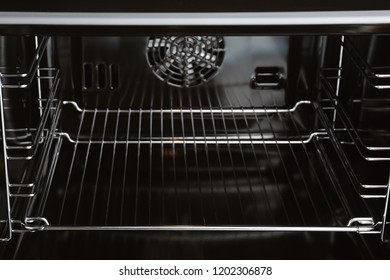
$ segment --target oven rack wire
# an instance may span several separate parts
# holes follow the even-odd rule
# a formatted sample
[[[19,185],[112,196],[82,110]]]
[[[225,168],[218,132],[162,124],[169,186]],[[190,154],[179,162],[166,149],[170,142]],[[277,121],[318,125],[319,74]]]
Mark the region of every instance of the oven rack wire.
[[[350,217],[342,223],[336,218],[326,225],[317,214],[315,220],[311,217],[307,218],[304,213],[318,213],[317,206],[323,204],[328,205],[329,213],[335,216],[324,188],[321,184],[320,171],[314,169],[315,164],[312,158],[312,150],[323,151],[319,154],[322,169],[326,170],[328,180],[335,180],[336,177],[330,160],[326,158],[326,153],[323,141],[332,137],[327,130],[323,128],[309,134],[303,135],[292,115],[302,106],[313,106],[314,102],[302,101],[298,103],[291,109],[267,108],[253,108],[209,110],[204,113],[203,109],[193,112],[191,108],[185,111],[180,109],[168,110],[164,109],[158,110],[99,110],[81,109],[73,102],[63,101],[61,110],[68,106],[81,115],[75,140],[71,138],[68,132],[53,131],[55,145],[50,145],[54,150],[54,158],[48,168],[50,172],[39,196],[32,197],[29,203],[27,218],[20,222],[24,227],[13,231],[50,230],[166,230],[255,231],[346,231],[364,233],[379,233],[380,222],[374,222],[370,215],[360,217],[354,216],[345,196],[337,187],[338,182],[333,182],[344,219]],[[163,170],[165,157],[176,157],[176,149],[182,155],[182,171],[174,170],[174,174],[183,173],[187,179],[178,185],[185,185],[189,183],[188,174],[195,172],[194,180],[198,187],[179,191],[185,194],[210,195],[200,189],[201,182],[200,177],[207,175],[210,182],[215,181],[210,172],[217,172],[211,168],[210,159],[212,153],[219,163],[215,169],[220,170],[222,183],[219,181],[219,192],[225,196],[230,196],[233,189],[236,196],[234,204],[239,205],[241,217],[235,218],[227,215],[229,220],[237,220],[232,224],[227,221],[222,224],[218,224],[217,219],[208,217],[203,213],[210,213],[200,207],[198,211],[201,217],[198,225],[188,222],[181,224],[173,221],[169,226],[162,222],[154,224],[150,222],[152,215],[149,209],[149,221],[142,223],[137,223],[137,209],[136,205],[132,218],[121,209],[119,222],[109,224],[109,206],[106,210],[105,220],[97,224],[94,223],[94,210],[91,217],[83,223],[79,223],[80,216],[84,215],[80,209],[88,208],[83,205],[83,191],[89,187],[84,185],[85,175],[89,170],[87,164],[92,161],[99,164],[93,173],[97,176],[94,191],[90,196],[95,198],[92,209],[97,208],[96,199],[102,195],[97,193],[100,170],[110,170],[106,177],[111,179],[108,183],[109,199],[111,194],[117,192],[113,187],[112,178],[126,176],[127,172],[116,173],[115,161],[118,155],[125,155],[124,166],[129,165],[129,153],[131,149],[133,157],[137,159],[136,167],[137,173],[132,179],[136,178],[139,189],[136,194],[127,194],[122,197],[137,196],[145,192],[150,200],[156,191],[161,196],[161,186],[156,188],[151,185],[140,186],[141,177],[138,173],[141,169],[140,158],[144,158],[141,153],[149,153],[149,183],[155,171],[165,173],[153,169],[152,158],[160,153]],[[160,123],[166,118],[163,114],[167,114],[171,122],[179,115],[179,120],[186,116],[191,118],[193,124],[196,115],[204,125],[205,114],[210,114],[211,121],[217,118],[231,118],[235,124],[236,135],[231,139],[232,134],[227,132],[225,126],[225,134],[219,137],[214,129],[214,139],[207,138],[206,130],[200,131],[204,138],[200,137],[166,137],[161,129],[161,139],[150,137],[148,141],[140,137],[141,133],[137,134],[138,140],[129,140],[130,125],[126,126],[126,137],[125,141],[117,139],[120,116],[125,114],[127,121],[131,120],[132,114],[158,115]],[[279,193],[273,195],[277,197],[286,215],[283,222],[268,221],[263,226],[261,222],[247,221],[242,206],[247,201],[255,201],[253,208],[260,207],[256,199],[260,198],[266,202],[267,211],[259,211],[267,214],[268,219],[274,215],[267,197],[267,188],[261,173],[261,167],[267,161],[276,185],[280,184],[273,163],[276,159],[281,165],[279,172],[284,179],[295,205],[296,213],[290,217],[281,190],[277,188]],[[298,195],[299,189],[292,183],[294,179],[290,176],[289,167],[284,158],[287,153],[294,161],[303,186],[308,199],[301,206]],[[77,201],[76,205],[68,205],[71,181],[79,175],[73,175],[74,164],[80,161],[80,155],[86,165],[82,167],[83,173],[77,194],[69,201]],[[318,199],[323,203],[315,203],[312,198],[313,194],[312,185],[306,181],[299,159],[302,155],[309,161],[308,168],[315,177],[316,186],[323,197]],[[249,132],[243,140],[238,130],[237,119],[241,118],[246,119],[253,117],[258,125],[258,135]],[[277,116],[282,126],[289,117],[295,129],[294,133],[283,135],[284,139],[280,139],[278,135],[274,133],[272,125],[274,121],[272,116]],[[81,134],[84,118],[92,114],[92,124],[88,139],[79,140]],[[115,116],[114,139],[106,140],[107,121],[109,114]],[[72,158],[69,165],[63,169],[59,167],[64,160],[62,153],[66,146],[71,149]],[[258,180],[263,180],[260,188],[254,188],[254,184],[251,180],[248,172],[258,172]],[[225,182],[223,169],[234,174],[233,184],[229,187]],[[270,124],[266,139],[259,120],[260,115]],[[111,164],[105,168],[102,158],[107,157],[107,146],[111,154]],[[53,184],[63,197],[61,203],[53,197]],[[94,126],[103,128],[101,138],[97,137],[93,132]],[[47,204],[54,203],[61,206],[60,212],[53,211]],[[230,163],[232,167],[223,167],[222,152]],[[206,160],[203,171],[199,163],[201,156],[197,153],[203,154]],[[244,181],[248,182],[246,187],[240,186],[242,178],[238,178],[237,173],[244,174]],[[62,174],[62,170],[69,170],[67,178],[55,178]],[[177,185],[171,187],[171,192],[180,197]],[[265,219],[257,212],[252,212],[251,217],[259,216],[251,219]],[[97,124],[97,114],[103,114],[103,123]],[[70,213],[74,213],[74,220],[70,222],[65,217]],[[254,158],[254,162],[246,162],[247,152]],[[183,158],[183,154],[194,154],[193,160]],[[309,207],[313,207],[312,211],[303,211],[300,207]],[[209,200],[214,201],[213,197],[218,191],[214,189]],[[242,193],[247,193],[250,198],[242,200]],[[290,223],[299,216],[297,226]],[[209,212],[218,216],[215,205],[213,210]],[[162,179],[162,183],[167,189],[169,184]],[[236,155],[242,162],[235,164]],[[147,131],[152,135],[152,124]],[[120,222],[124,219],[131,219],[124,224]],[[206,218],[215,222],[205,223]],[[192,131],[195,135],[195,126],[192,124]],[[67,182],[65,186],[60,186],[61,182]],[[323,110],[320,106],[314,107],[318,110]],[[258,155],[258,148],[264,149]],[[100,156],[93,160],[93,154]],[[182,212],[176,208],[175,213]],[[139,205],[136,198],[134,204]],[[180,168],[174,164],[174,169]],[[167,211],[163,206],[162,212]],[[121,207],[125,207],[121,200]],[[148,118],[152,122],[154,118]],[[124,177],[124,181],[130,180]]]
[[[64,101],[63,106],[78,113],[80,121],[73,136],[63,131],[56,134],[61,143],[57,158],[51,169],[59,168],[46,183],[44,195],[33,199],[28,217],[46,217],[31,221],[33,229],[50,230],[141,230],[280,231],[347,231],[363,233],[379,233],[380,222],[374,222],[369,213],[362,217],[353,215],[354,210],[348,205],[347,199],[340,189],[330,159],[326,157],[325,143],[330,137],[324,128],[310,134],[303,135],[296,123],[294,133],[283,135],[284,139],[273,133],[274,115],[284,126],[287,118],[294,124],[293,114],[301,105],[323,110],[309,101],[301,101],[291,109],[270,108],[214,109],[196,110],[188,109],[131,109],[127,110],[81,109],[73,102]],[[330,188],[334,188],[344,221],[336,219],[324,222],[321,217],[305,217],[305,213],[318,213],[317,205],[327,205],[330,215],[335,215],[319,174],[316,164],[320,164],[322,170],[326,170],[326,178],[332,182]],[[226,117],[232,118],[236,135],[226,131],[218,136],[214,124],[211,138],[204,128],[196,131],[195,119],[199,119],[204,125],[206,113],[211,120],[220,119],[223,124]],[[293,200],[286,204],[283,192],[275,186],[272,195],[279,203],[283,221],[275,221],[275,214],[268,197],[266,180],[271,178],[276,186],[283,184]],[[186,135],[182,127],[182,137],[175,135],[174,129],[169,130],[171,138],[165,134],[162,123],[165,119],[173,123],[177,117],[183,126],[185,117],[190,119],[192,137]],[[157,122],[161,137],[154,135],[153,124],[146,128],[148,135],[144,135],[138,129],[134,140],[130,140],[132,114],[140,116],[135,123],[140,128],[139,122],[145,121],[149,124],[155,121],[153,114],[159,116]],[[250,133],[243,137],[239,132],[237,119],[256,119],[258,134]],[[309,162],[307,171],[314,176],[314,184],[308,183],[301,166],[300,156]],[[229,211],[229,203],[222,204],[225,208],[221,216],[219,205],[229,196],[233,198],[236,211]],[[286,162],[285,155],[292,160],[295,172],[299,177],[301,189],[289,171],[291,167]],[[122,114],[126,123],[125,139],[118,137]],[[269,123],[266,139],[259,120],[259,115]],[[252,212],[246,216],[243,206],[249,201],[254,201]],[[190,200],[186,205],[196,204],[189,210],[177,205],[177,201],[185,202]],[[159,208],[160,221],[154,221],[153,207]],[[166,202],[153,203],[164,195],[172,197]],[[300,204],[299,192],[303,193],[307,200]],[[83,131],[83,122],[89,117],[87,124],[89,131]],[[265,176],[260,167],[266,168],[271,175]],[[231,173],[234,178],[227,181],[225,172]],[[321,193],[322,197],[313,199],[314,193]],[[286,210],[291,203],[296,212]],[[62,177],[62,170],[68,170],[67,176]],[[319,163],[312,159],[313,154],[319,158]],[[199,202],[190,201],[193,194]],[[126,211],[129,202],[134,209]],[[313,209],[304,211],[300,207],[308,207]],[[122,181],[122,185],[115,182],[119,177]],[[220,223],[222,215],[228,220]],[[242,213],[235,217],[231,212]],[[286,182],[278,182],[281,176]],[[192,183],[196,186],[182,187]],[[165,208],[167,204],[176,209]],[[227,161],[231,166],[222,166]],[[253,171],[257,176],[248,176]],[[173,183],[167,178],[176,178]],[[259,182],[250,182],[254,177]],[[163,216],[170,211],[176,213]],[[273,162],[278,162],[279,166],[275,167]],[[258,207],[266,207],[259,212]],[[185,213],[184,218],[177,213]],[[124,166],[125,171],[117,166]],[[317,191],[312,191],[313,184]],[[156,162],[162,165],[155,167]],[[202,189],[203,184],[209,187]],[[219,177],[213,177],[219,172]],[[166,162],[170,162],[169,169]]]
[[[320,223],[326,224],[318,214],[317,205],[327,205],[330,213],[332,207],[321,181],[318,169],[311,169],[311,165],[306,167],[316,175],[315,188],[305,180],[304,171],[298,167],[299,157],[311,157],[306,146],[297,148],[287,145],[277,148],[263,145],[263,154],[256,151],[254,146],[236,147],[229,145],[206,145],[190,145],[176,144],[166,148],[118,144],[107,152],[107,145],[101,143],[99,146],[94,144],[73,146],[73,155],[65,164],[68,176],[55,178],[51,185],[56,186],[56,190],[45,195],[48,199],[35,207],[40,210],[30,215],[46,217],[52,223],[42,227],[46,229],[95,229],[142,230],[158,229],[195,230],[229,230],[234,227],[238,230],[268,230],[303,231],[310,227],[314,230],[370,231],[363,226],[372,227],[374,222],[369,218],[349,219],[345,228],[335,221],[329,228]],[[281,226],[277,226],[272,205],[267,199],[267,192],[271,192],[270,196],[277,196],[286,216],[278,216]],[[270,180],[258,169],[268,162],[276,186],[276,190],[264,182],[256,182],[256,180]],[[80,159],[84,159],[86,163],[82,174],[77,174],[77,169],[71,166]],[[345,215],[354,211],[341,198],[339,202]],[[123,164],[128,169],[125,173],[116,166],[122,165],[119,156],[126,150]],[[158,204],[154,207],[152,201],[165,196],[167,201],[164,206]],[[294,167],[290,167],[285,161],[286,154],[295,159]],[[161,209],[162,217],[160,222],[152,221],[160,210],[150,210],[155,207]],[[295,220],[297,216],[301,218],[301,226],[285,226]],[[173,160],[164,158],[167,153],[182,154]],[[222,226],[217,222],[225,218],[228,225],[230,219],[234,226]],[[243,209],[249,202],[254,202],[257,209]],[[283,167],[274,167],[272,161],[279,158]],[[299,180],[293,179],[290,174],[295,171],[302,176]],[[313,208],[316,217],[304,217],[310,213],[307,208]],[[311,198],[317,189],[324,197]],[[149,155],[148,163],[144,164],[139,160]],[[232,217],[232,208],[237,210],[239,217]],[[183,212],[188,214],[181,225],[180,220]],[[257,225],[261,220],[269,226],[262,227]],[[255,159],[254,163],[245,159],[250,155]],[[155,175],[161,182],[161,186],[151,177]],[[283,192],[289,192],[290,201],[284,197]],[[103,215],[96,214],[95,210],[100,209],[99,213],[106,207]],[[299,197],[305,191],[308,201]],[[176,213],[174,218],[167,214],[170,210]],[[123,179],[124,185],[120,185],[115,178]],[[148,167],[145,178],[140,173]],[[161,164],[161,168],[153,166],[156,161]],[[257,174],[255,182],[249,174]],[[93,173],[96,177],[90,179],[87,174]],[[164,225],[166,220],[170,220],[171,226]],[[333,173],[326,167],[328,177]],[[64,162],[60,154],[57,162]],[[56,198],[57,190],[63,197]],[[191,180],[195,184],[187,188],[181,186],[191,185]],[[142,210],[147,203],[149,211]],[[253,218],[254,212],[262,217]],[[134,209],[128,210],[130,201]],[[217,162],[210,162],[213,157],[217,158]],[[165,205],[175,205],[173,210]],[[295,207],[285,206],[294,202]],[[71,143],[63,143],[64,149]],[[224,160],[230,162],[227,166],[223,164]],[[53,204],[62,207],[53,209]],[[118,197],[119,186],[122,193]],[[355,219],[358,226],[353,227]],[[188,199],[190,207],[186,209]],[[233,178],[225,173],[232,173]],[[222,209],[213,204],[221,205]],[[72,188],[75,184],[77,189]]]
[[[326,153],[323,141],[333,137],[333,135],[329,135],[329,131],[323,128],[308,135],[303,135],[300,129],[295,125],[295,135],[290,134],[284,135],[285,139],[280,139],[273,131],[271,119],[273,115],[277,116],[279,120],[282,124],[286,121],[286,117],[281,115],[287,115],[294,125],[294,119],[291,115],[302,106],[313,106],[315,103],[308,101],[302,101],[298,103],[291,109],[267,108],[242,108],[241,110],[233,109],[229,113],[229,109],[223,109],[219,112],[215,110],[209,110],[204,114],[210,114],[210,119],[219,118],[223,118],[227,115],[237,124],[238,117],[246,119],[252,117],[257,118],[256,124],[259,125],[259,116],[263,116],[269,123],[268,139],[265,138],[261,126],[258,127],[259,135],[253,137],[252,133],[248,133],[245,139],[241,139],[239,133],[232,139],[226,131],[224,136],[218,138],[214,130],[214,139],[207,138],[205,131],[201,131],[205,138],[202,140],[198,137],[192,138],[183,136],[183,139],[177,139],[181,137],[165,137],[162,130],[160,141],[149,136],[149,141],[143,140],[139,136],[136,142],[129,140],[129,133],[126,134],[127,138],[125,141],[117,139],[118,131],[119,115],[124,114],[127,120],[131,119],[131,114],[141,114],[151,115],[156,114],[163,117],[166,114],[172,117],[170,121],[172,122],[176,114],[182,117],[186,115],[193,118],[190,122],[194,122],[194,112],[189,109],[186,111],[176,110],[146,110],[146,114],[143,110],[134,110],[135,113],[131,109],[127,110],[99,110],[81,109],[77,107],[75,103],[63,101],[61,112],[67,106],[81,115],[80,123],[77,127],[78,132],[75,139],[70,138],[69,133],[52,130],[53,140],[57,144],[49,146],[54,148],[54,158],[48,168],[51,172],[47,177],[48,179],[41,188],[42,192],[39,196],[32,197],[29,203],[29,212],[26,219],[19,222],[24,225],[22,229],[16,229],[13,231],[58,230],[190,230],[231,231],[239,231],[243,230],[250,231],[341,231],[365,233],[381,233],[379,227],[382,222],[376,222],[368,215],[362,217],[354,216],[353,211],[350,207],[345,197],[340,190],[336,190],[340,205],[345,217],[351,217],[342,224],[336,219],[330,222],[330,225],[324,225],[319,216],[309,222],[307,221],[314,218],[305,218],[304,213],[311,213],[312,211],[303,211],[299,202],[298,191],[292,182],[294,179],[290,178],[289,166],[284,158],[286,153],[294,160],[298,172],[304,186],[303,192],[305,192],[309,202],[305,201],[303,205],[310,205],[314,209],[314,213],[318,213],[317,204],[321,205],[321,203],[315,203],[312,197],[314,192],[309,188],[313,187],[307,182],[305,182],[306,178],[303,174],[304,172],[300,167],[300,162],[299,157],[303,154],[305,159],[311,163],[307,167],[316,177],[317,187],[324,196],[320,200],[329,207],[330,213],[334,214],[325,190],[321,183],[322,179],[319,177],[319,170],[314,170],[315,163],[312,158],[312,150],[314,146],[316,151],[322,151],[319,156],[321,161],[322,167],[326,172],[328,179],[333,180],[336,178],[330,160],[326,158]],[[255,201],[257,196],[266,201],[269,200],[266,193],[267,188],[264,181],[262,183],[263,188],[253,188],[254,183],[250,182],[250,177],[248,172],[257,172],[260,180],[264,180],[260,166],[264,166],[264,162],[268,162],[273,177],[275,181],[275,186],[279,184],[273,165],[274,157],[280,162],[282,171],[278,170],[286,180],[290,195],[295,201],[296,214],[291,217],[287,214],[284,218],[284,222],[272,224],[272,219],[264,225],[258,222],[250,221],[246,221],[243,209],[240,210],[242,217],[236,218],[236,223],[230,224],[227,222],[221,225],[216,222],[217,218],[211,218],[215,222],[205,223],[206,217],[209,221],[210,217],[203,216],[208,212],[201,208],[197,210],[202,214],[200,220],[204,223],[194,224],[188,223],[182,224],[173,221],[171,225],[166,225],[162,222],[154,224],[149,221],[141,224],[137,224],[137,214],[133,213],[134,217],[129,219],[133,221],[122,224],[119,222],[112,224],[107,223],[109,219],[108,211],[104,216],[106,221],[101,221],[98,225],[94,224],[93,211],[88,221],[80,224],[77,221],[83,207],[83,200],[82,196],[83,189],[88,188],[83,185],[83,181],[86,177],[84,173],[89,172],[87,165],[82,168],[83,172],[79,192],[76,199],[71,199],[71,201],[77,201],[77,206],[70,206],[70,211],[66,211],[67,206],[67,191],[69,184],[73,179],[72,170],[75,169],[73,164],[77,163],[81,154],[86,164],[91,161],[91,157],[95,154],[100,155],[96,160],[98,167],[94,174],[99,177],[99,170],[110,170],[111,174],[107,176],[111,179],[120,175],[126,176],[127,172],[115,174],[115,160],[118,155],[124,154],[126,158],[124,165],[128,165],[129,156],[129,151],[133,149],[134,158],[137,153],[137,158],[136,169],[138,173],[141,169],[140,163],[141,153],[149,153],[149,178],[151,178],[153,173],[152,155],[161,154],[160,161],[164,162],[164,157],[175,157],[175,149],[180,150],[182,154],[194,153],[194,157],[192,161],[185,159],[184,162],[185,169],[180,171],[186,174],[187,180],[179,183],[185,185],[189,182],[188,176],[189,172],[196,172],[195,180],[198,185],[196,189],[184,190],[184,193],[196,193],[199,195],[205,195],[199,187],[202,184],[198,176],[205,173],[213,172],[209,161],[212,153],[218,159],[220,172],[224,173],[223,169],[236,175],[231,186],[227,186],[224,182],[224,175],[221,175],[222,181],[219,186],[219,191],[225,196],[233,189],[236,195],[236,204],[242,206],[246,200],[241,200],[241,193],[248,193],[251,201]],[[59,180],[67,183],[64,192],[59,215],[53,219],[54,210],[48,210],[47,204],[53,201],[58,205],[58,201],[52,199],[53,194],[51,190],[53,185],[59,186],[59,182],[53,183],[53,181]],[[91,127],[90,138],[79,141],[80,134],[83,123],[83,119],[89,114],[93,115],[92,122],[96,124],[96,127],[104,127],[103,134],[100,138],[93,134],[94,125]],[[64,178],[56,179],[57,172],[64,173],[57,170],[62,159],[61,157],[62,151],[65,146],[73,148],[73,155],[70,164],[65,170],[69,170],[68,176],[65,181]],[[107,121],[110,114],[116,117],[115,124],[116,122],[114,137],[111,141],[104,138],[107,127]],[[106,147],[110,147],[111,155],[111,164],[106,168],[102,168],[102,158],[106,157]],[[231,168],[221,167],[222,161],[221,153],[226,153],[228,161],[230,158]],[[281,203],[284,212],[289,213],[286,209],[286,205],[283,199],[286,199],[278,188],[278,195],[275,195]],[[148,184],[146,192],[149,198],[153,196],[153,192],[161,192],[161,185],[160,189],[152,187]],[[72,212],[76,212],[73,223],[68,221],[63,224],[62,218]],[[200,159],[199,152],[205,154],[206,162],[203,166],[207,166],[207,168],[201,168],[199,163]],[[241,178],[238,178],[237,173],[246,175],[244,181],[248,182],[247,187],[241,187],[240,182]],[[271,203],[266,203],[267,211],[263,213],[267,213],[266,217],[272,217],[274,214],[271,208]],[[104,114],[104,124],[97,124],[97,114]],[[291,225],[291,220],[299,216],[302,220],[296,225]],[[246,152],[253,156],[254,162],[246,162],[247,155]],[[111,180],[107,191],[115,193]],[[241,164],[235,164],[236,153],[241,160]],[[314,106],[317,111],[326,111],[327,108],[324,109],[320,106]],[[126,215],[122,209],[119,216],[121,221]],[[96,194],[97,187],[95,193],[91,193],[94,200],[101,195]],[[140,174],[137,173],[135,177],[137,182],[141,181]],[[145,192],[145,187],[137,186],[140,188],[139,193]],[[263,154],[258,154],[259,147],[264,149]],[[171,187],[177,196],[177,186]],[[204,124],[204,116],[198,116]],[[214,180],[209,173],[209,182]],[[218,216],[215,209],[210,212]],[[203,114],[202,109],[195,114]],[[254,208],[260,207],[256,201]],[[259,219],[265,219],[257,213]],[[195,166],[188,166],[195,161]],[[210,200],[213,200],[214,193],[212,193]],[[195,126],[193,124],[192,131],[194,133]],[[228,215],[229,220],[235,219]],[[130,125],[128,125],[126,130],[130,130]],[[58,219],[56,224],[51,222]],[[262,190],[263,196],[258,192]],[[93,135],[96,140],[91,140]],[[336,185],[341,183],[331,182]],[[181,212],[177,208],[176,213]],[[324,112],[323,117],[327,117]],[[163,118],[159,118],[160,123]],[[156,146],[158,151],[154,151]],[[90,151],[94,149],[96,153]],[[337,152],[342,154],[342,150]],[[176,164],[174,168],[179,168]],[[177,170],[173,172],[177,175]],[[124,177],[124,181],[129,180]],[[149,214],[149,219],[153,215]],[[237,125],[234,126],[237,131]],[[149,129],[150,134],[153,131]],[[164,147],[170,147],[165,150]],[[370,197],[365,195],[361,197]],[[137,203],[135,199],[135,205],[139,204]],[[49,220],[45,217],[51,217]],[[153,117],[148,120],[152,121]],[[163,184],[167,183],[162,180]],[[112,196],[109,193],[108,197]],[[96,205],[91,208],[96,208]],[[123,207],[123,201],[121,207]]]

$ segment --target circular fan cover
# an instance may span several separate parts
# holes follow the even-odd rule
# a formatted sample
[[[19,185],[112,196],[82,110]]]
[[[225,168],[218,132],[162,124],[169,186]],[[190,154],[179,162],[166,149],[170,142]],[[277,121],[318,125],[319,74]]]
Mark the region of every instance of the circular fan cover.
[[[224,59],[224,51],[225,46],[223,37],[211,36],[180,36],[178,37],[173,36],[169,37],[150,37],[147,46],[147,56],[148,62],[154,74],[161,80],[173,86],[180,87],[191,87],[200,85],[208,81],[215,76]]]

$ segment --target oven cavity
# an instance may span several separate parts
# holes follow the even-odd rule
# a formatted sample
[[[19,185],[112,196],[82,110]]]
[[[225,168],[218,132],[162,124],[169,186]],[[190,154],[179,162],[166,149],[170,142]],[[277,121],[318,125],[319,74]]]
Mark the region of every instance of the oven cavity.
[[[375,57],[374,53],[385,53],[390,45],[390,37],[322,36],[262,36],[94,37],[67,38],[51,37],[22,38],[31,50],[1,68],[0,113],[1,136],[0,189],[0,240],[9,240],[16,232],[89,230],[98,231],[115,231],[302,232],[347,232],[359,234],[375,234],[384,241],[389,240],[389,191],[390,150],[389,99],[388,69],[381,56]],[[369,42],[374,51],[368,54],[359,47]],[[230,54],[225,56],[225,42]],[[145,40],[147,44],[147,59],[145,59]]]

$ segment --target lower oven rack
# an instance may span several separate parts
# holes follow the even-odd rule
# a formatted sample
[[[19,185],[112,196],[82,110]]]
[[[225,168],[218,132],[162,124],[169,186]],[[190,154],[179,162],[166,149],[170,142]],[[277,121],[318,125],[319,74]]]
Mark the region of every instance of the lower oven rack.
[[[80,109],[75,102],[63,101],[62,110],[67,117],[77,121],[56,134],[58,150],[55,154],[55,170],[41,188],[42,194],[32,198],[29,205],[27,226],[29,230],[130,230],[223,231],[331,231],[369,233],[380,233],[381,220],[367,206],[358,186],[343,177],[345,171],[340,172],[336,164],[338,150],[334,149],[324,122],[315,112],[323,109],[310,101],[301,101],[290,109],[275,107],[210,108],[110,109]],[[305,130],[301,124],[301,117],[296,115],[299,111],[308,112],[319,124],[316,131]],[[329,150],[336,154],[335,158],[329,159]]]
[[[69,170],[64,178],[59,174],[54,176],[47,202],[40,216],[47,218],[50,224],[44,225],[45,229],[62,230],[110,229],[127,230],[211,230],[280,231],[339,231],[368,232],[373,230],[373,222],[368,213],[360,219],[353,215],[352,210],[337,190],[337,186],[330,186],[336,189],[329,189],[332,173],[326,163],[320,164],[313,151],[318,143],[301,147],[281,146],[255,148],[250,146],[243,147],[213,146],[194,147],[164,144],[165,148],[155,148],[148,145],[127,147],[119,144],[114,148],[103,144],[79,144],[75,153],[75,145],[65,141],[61,150],[73,149],[74,157],[65,159],[60,153],[57,165],[57,172],[62,174],[61,170]],[[73,164],[85,158],[86,165],[81,174],[76,174]],[[314,174],[314,178],[307,179],[309,173]],[[144,178],[141,174],[141,170],[147,171]],[[285,162],[295,158],[293,164]],[[126,171],[117,166],[123,165]],[[146,157],[145,162],[138,160]],[[325,174],[319,174],[325,170]]]

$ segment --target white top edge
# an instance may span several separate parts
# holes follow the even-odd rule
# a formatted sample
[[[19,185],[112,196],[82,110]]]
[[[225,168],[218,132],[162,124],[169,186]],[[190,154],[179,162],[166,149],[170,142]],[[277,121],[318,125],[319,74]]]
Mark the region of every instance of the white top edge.
[[[278,26],[285,25],[337,25],[390,24],[390,10],[382,10],[380,11],[337,11],[315,12],[275,12],[253,13],[62,13],[40,12],[0,12],[0,25],[61,25],[70,26],[74,25],[109,26],[170,26],[174,25],[189,26],[223,26],[227,25],[231,26],[270,25]]]

